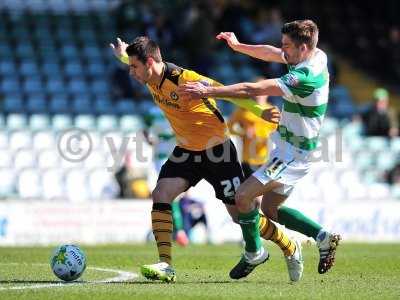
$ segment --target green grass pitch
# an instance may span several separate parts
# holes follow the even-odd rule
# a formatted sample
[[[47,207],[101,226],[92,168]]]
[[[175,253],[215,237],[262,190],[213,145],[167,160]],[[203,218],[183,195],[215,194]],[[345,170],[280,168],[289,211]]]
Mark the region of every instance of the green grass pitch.
[[[52,299],[106,300],[147,299],[280,299],[400,299],[400,244],[356,244],[342,243],[337,254],[337,263],[331,271],[324,275],[319,275],[316,270],[318,254],[315,245],[304,245],[305,271],[302,281],[296,284],[289,284],[285,262],[280,252],[275,245],[266,244],[272,256],[269,261],[255,270],[247,279],[238,281],[230,280],[228,274],[231,267],[238,261],[241,248],[237,245],[195,245],[184,248],[174,247],[175,266],[177,270],[177,281],[174,285],[149,281],[141,277],[119,282],[100,282],[106,279],[115,278],[118,274],[106,270],[110,269],[138,273],[140,264],[155,263],[156,251],[154,244],[136,245],[82,246],[87,255],[88,267],[79,283],[71,284],[61,284],[51,272],[48,261],[53,248],[0,248],[0,299],[39,299],[43,300]]]

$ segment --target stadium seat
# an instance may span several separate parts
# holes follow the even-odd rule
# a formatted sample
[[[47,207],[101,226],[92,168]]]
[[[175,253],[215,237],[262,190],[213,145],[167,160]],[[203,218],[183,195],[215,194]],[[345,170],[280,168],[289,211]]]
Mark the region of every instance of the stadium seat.
[[[72,77],[68,85],[68,88],[71,93],[78,96],[84,94],[88,94],[89,92],[88,85],[84,78],[78,77],[74,77],[73,79]]]
[[[374,166],[375,162],[375,155],[373,152],[366,150],[362,150],[364,151],[359,151],[355,156],[354,158],[356,166],[361,170],[365,170]]]
[[[88,130],[95,129],[96,127],[96,121],[94,116],[90,115],[79,115],[75,117],[75,119],[74,123],[75,127]]]
[[[65,190],[64,175],[63,170],[58,168],[55,168],[44,171],[42,177],[42,194],[45,199],[54,200],[59,200],[65,199]]]
[[[0,115],[0,128],[5,128],[6,122],[6,120],[5,115],[1,114]],[[0,147],[1,149],[1,145]]]
[[[106,159],[104,155],[103,151],[98,149],[99,150],[93,150],[92,152],[84,162],[84,165],[87,170],[89,170],[97,168],[102,168],[106,169]]]
[[[116,111],[114,103],[112,103],[112,101],[107,98],[99,98],[95,100],[94,105],[94,109],[97,114],[112,114]]]
[[[395,152],[400,153],[400,137],[395,137],[390,140],[390,149]]]
[[[14,167],[16,170],[20,170],[24,168],[35,167],[37,166],[36,156],[33,150],[32,150],[23,149],[16,152],[14,158]]]
[[[38,154],[38,168],[43,170],[45,169],[54,168],[58,168],[60,165],[60,154],[59,154],[57,149],[53,148],[48,148],[48,150],[44,150],[39,153]]]
[[[7,77],[0,81],[0,90],[4,93],[13,93],[15,94],[20,92],[21,87],[18,79],[14,77]]]
[[[12,60],[0,60],[0,75],[1,75],[5,78],[10,75],[14,74],[17,68],[16,66]],[[1,50],[1,47],[4,45],[1,45],[0,48]]]
[[[46,89],[48,93],[55,94],[65,92],[66,88],[64,82],[64,81],[59,78],[54,78],[50,77],[47,82],[46,85]],[[51,76],[50,74],[49,76]]]
[[[64,95],[60,95],[58,96],[56,95],[50,99],[49,106],[49,110],[51,113],[58,114],[64,114],[68,113],[72,111],[70,101]]]
[[[91,88],[94,93],[98,95],[107,94],[110,90],[110,88],[107,82],[108,81],[102,80],[93,80],[91,84]]]
[[[8,148],[9,146],[9,135],[8,131],[2,130],[0,130],[0,149]]]
[[[50,149],[55,149],[56,147],[56,142],[57,144],[55,133],[49,130],[41,130],[43,131],[36,132],[33,137],[33,149],[37,150]]]
[[[30,129],[35,131],[38,130],[43,130],[49,128],[50,124],[50,119],[48,115],[44,114],[34,114],[30,116],[29,121],[29,125]]]
[[[24,111],[25,107],[23,99],[21,94],[17,93],[14,93],[10,94],[6,94],[4,98],[3,107],[3,109],[5,113],[20,113]]]
[[[106,168],[98,168],[98,169],[90,173],[89,178],[89,185],[88,185],[90,192],[91,199],[115,199],[119,194],[120,189],[118,184],[115,179],[112,173],[108,172]]]
[[[42,73],[48,77],[49,81],[51,81],[54,75],[58,75],[62,74],[60,67],[58,63],[50,62],[44,62],[42,66],[41,65]]]
[[[17,130],[26,128],[28,121],[27,123],[27,118],[25,115],[19,114],[9,114],[7,118],[7,128],[10,130]]]
[[[0,148],[0,169],[7,168],[11,168],[13,165],[13,151],[11,151],[8,149]]]
[[[89,97],[83,96],[78,96],[72,100],[72,111],[77,114],[92,114],[94,111],[93,105]]]
[[[72,127],[73,125],[72,118],[69,116],[71,115],[63,114],[57,114],[52,117],[52,128],[57,131],[64,130]]]
[[[133,100],[119,100],[116,105],[116,112],[119,114],[131,114],[140,112],[138,108],[135,108],[135,103],[134,105]]]
[[[13,132],[10,134],[9,141],[10,149],[14,151],[16,150],[23,149],[27,149],[31,148],[32,144],[32,139],[30,131],[26,130],[21,130]]]
[[[80,202],[88,200],[90,197],[87,180],[88,178],[88,174],[80,168],[75,168],[66,173],[65,181],[66,195],[68,199],[72,202]]]
[[[22,61],[19,67],[19,71],[23,76],[28,77],[35,76],[39,75],[39,71],[37,66],[34,62],[30,60],[25,60],[27,61]]]
[[[332,134],[334,134],[335,130],[339,127],[338,121],[335,119],[327,117],[327,118],[324,119],[321,129],[320,134],[322,136],[328,136]]]
[[[118,126],[118,118],[112,115],[102,115],[97,117],[97,129],[101,131],[115,130]]]
[[[26,107],[27,111],[33,114],[38,113],[45,113],[48,111],[47,106],[47,102],[45,96],[42,94],[38,94],[36,95],[29,95],[27,101]]]
[[[72,62],[68,62],[64,67],[64,71],[67,76],[71,78],[76,77],[78,77],[84,75],[84,70],[82,66],[79,61],[70,61]]]
[[[377,152],[388,148],[388,139],[384,137],[369,137],[365,139],[365,143],[364,144],[369,150]]]
[[[0,198],[5,199],[3,198],[8,198],[13,197],[17,194],[16,187],[16,173],[13,168],[0,168]]]
[[[143,121],[142,121],[141,117],[140,117],[136,115],[124,115],[120,117],[120,129],[125,132],[136,132],[143,129],[144,127]]]
[[[27,169],[23,170],[19,173],[17,185],[17,191],[20,198],[27,199],[36,199],[41,198],[42,194],[41,174],[39,170],[32,168]]]
[[[389,150],[381,150],[381,151],[377,153],[376,164],[376,168],[381,171],[387,171],[394,167],[399,161],[400,157],[399,153],[394,152]]]

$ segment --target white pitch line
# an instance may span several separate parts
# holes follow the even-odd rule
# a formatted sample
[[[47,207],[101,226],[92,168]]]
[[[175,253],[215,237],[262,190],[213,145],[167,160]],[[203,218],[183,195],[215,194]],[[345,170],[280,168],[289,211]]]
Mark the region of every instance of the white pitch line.
[[[63,287],[75,286],[85,284],[98,284],[116,282],[124,282],[138,277],[138,274],[131,272],[124,271],[113,269],[93,267],[88,267],[88,269],[105,272],[116,273],[119,275],[101,280],[91,281],[64,282],[60,282],[49,284],[37,284],[27,285],[8,287],[0,287],[0,291],[3,290],[12,290],[33,289]],[[22,264],[16,263],[0,263],[2,265],[20,265]],[[47,265],[45,264],[33,264],[36,265]]]

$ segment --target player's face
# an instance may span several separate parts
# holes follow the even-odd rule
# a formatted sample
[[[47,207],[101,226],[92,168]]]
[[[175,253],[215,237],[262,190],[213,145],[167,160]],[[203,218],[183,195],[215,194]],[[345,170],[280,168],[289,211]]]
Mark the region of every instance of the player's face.
[[[302,60],[304,50],[304,45],[296,46],[296,45],[287,35],[283,34],[282,39],[282,50],[284,54],[285,58],[289,65],[290,64],[297,64],[301,62]]]
[[[130,56],[129,59],[129,72],[132,77],[138,81],[143,84],[146,84],[149,80],[152,74],[152,72],[151,67],[149,62],[145,64],[139,60],[138,60],[136,56]]]

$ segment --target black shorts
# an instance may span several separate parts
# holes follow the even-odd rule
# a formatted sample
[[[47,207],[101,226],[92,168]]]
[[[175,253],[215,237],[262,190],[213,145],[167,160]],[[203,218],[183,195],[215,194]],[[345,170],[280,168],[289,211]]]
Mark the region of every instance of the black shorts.
[[[179,177],[188,180],[190,186],[194,186],[202,179],[206,180],[213,186],[217,198],[228,204],[235,204],[234,198],[235,193],[240,184],[244,181],[244,175],[238,158],[236,149],[233,143],[229,139],[223,143],[203,151],[192,151],[176,146],[173,152],[161,169],[158,179]]]
[[[242,167],[245,178],[246,179],[250,177],[254,172],[262,166],[263,165],[252,165],[246,162],[242,162]]]

